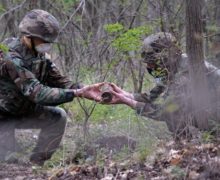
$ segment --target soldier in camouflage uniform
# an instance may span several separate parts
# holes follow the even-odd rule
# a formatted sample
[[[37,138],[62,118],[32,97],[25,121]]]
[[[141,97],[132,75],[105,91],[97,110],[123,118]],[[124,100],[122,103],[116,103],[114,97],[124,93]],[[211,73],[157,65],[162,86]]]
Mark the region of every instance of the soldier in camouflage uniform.
[[[83,97],[91,100],[100,101],[101,97],[99,88],[103,83],[80,87],[72,82],[67,77],[63,76],[55,65],[50,59],[46,58],[45,53],[50,50],[51,45],[57,37],[59,30],[59,24],[55,17],[43,10],[33,10],[28,12],[19,25],[20,34],[20,38],[11,38],[4,41],[4,45],[8,46],[9,50],[6,54],[1,51],[0,55],[0,132],[0,159],[3,160],[15,149],[14,129],[32,128],[41,129],[36,147],[34,149],[30,159],[33,163],[43,164],[45,160],[49,159],[58,147],[65,129],[67,115],[63,109],[54,106],[64,103],[72,101],[74,97]]]
[[[176,39],[169,33],[159,32],[161,33],[154,34],[148,37],[144,40],[142,56],[143,58],[143,63],[145,63],[148,71],[156,80],[156,86],[149,92],[151,93],[134,94],[127,92],[118,87],[114,84],[112,84],[114,97],[111,104],[125,104],[136,110],[138,114],[157,120],[164,121],[166,122],[170,131],[175,133],[173,135],[179,136],[184,133],[188,132],[190,127],[197,127],[197,125],[193,118],[194,114],[192,111],[189,81],[189,63],[186,54],[182,54],[180,49],[176,43]],[[205,65],[208,81],[210,88],[210,93],[212,96],[212,107],[208,107],[208,111],[212,111],[210,119],[219,121],[219,118],[215,116],[215,112],[218,111],[218,101],[217,95],[219,95],[220,70],[205,60]]]

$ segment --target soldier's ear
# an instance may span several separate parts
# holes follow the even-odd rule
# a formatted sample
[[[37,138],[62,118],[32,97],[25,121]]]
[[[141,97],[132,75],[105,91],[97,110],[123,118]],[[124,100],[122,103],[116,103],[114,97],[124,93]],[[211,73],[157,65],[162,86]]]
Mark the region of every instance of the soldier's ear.
[[[30,49],[33,49],[32,44],[31,37],[23,36],[22,39],[22,43],[27,47]]]

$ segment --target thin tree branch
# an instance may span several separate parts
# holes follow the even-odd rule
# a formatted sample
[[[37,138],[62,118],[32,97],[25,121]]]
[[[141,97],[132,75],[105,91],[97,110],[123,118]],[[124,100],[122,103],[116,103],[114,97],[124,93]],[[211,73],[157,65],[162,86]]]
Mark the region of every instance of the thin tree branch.
[[[134,15],[129,26],[129,29],[131,29],[135,20],[136,16],[137,15]],[[137,13],[140,9],[143,2],[143,0],[141,0],[135,12]]]
[[[75,10],[67,21],[61,29],[59,33],[59,35],[63,32],[61,31],[65,31],[64,30],[67,26],[74,16],[79,10],[80,8],[85,6],[85,0],[82,0],[76,10]]]
[[[7,11],[0,16],[0,21],[7,15],[10,13],[14,12],[14,11],[23,7],[23,5],[29,0],[24,0],[21,4]]]

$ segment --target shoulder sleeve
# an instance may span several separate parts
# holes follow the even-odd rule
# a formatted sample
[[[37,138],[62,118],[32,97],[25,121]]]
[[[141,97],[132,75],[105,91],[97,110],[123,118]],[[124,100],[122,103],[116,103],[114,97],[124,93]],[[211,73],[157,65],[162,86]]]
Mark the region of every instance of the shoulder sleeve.
[[[217,68],[217,67],[206,61],[205,60],[205,64],[207,71],[207,75],[209,79],[213,82],[215,83],[213,84],[219,84],[220,82],[220,69]]]
[[[152,89],[151,89],[149,97],[149,100],[152,101],[156,100],[165,90],[165,86],[160,84],[158,84]]]
[[[19,65],[12,61],[6,60],[1,66],[1,73],[7,75],[16,85],[22,94],[33,102],[43,105],[56,105],[71,101],[74,97],[74,93],[72,91],[59,88],[51,88],[40,83],[35,77],[32,73],[25,68]]]
[[[149,94],[147,93],[134,93],[133,96],[134,94],[134,99],[139,102],[143,102],[147,103],[148,102],[152,102],[158,98],[165,90],[166,86],[159,84],[158,84],[152,89],[151,89]]]
[[[162,107],[159,107],[151,103],[146,103],[138,102],[135,109],[138,115],[145,116],[143,117],[151,118],[157,120],[159,120],[160,112],[160,108]]]
[[[47,69],[48,71],[47,84],[52,87],[64,88],[67,89],[65,88],[72,89],[77,89],[81,88],[81,85],[78,83],[73,83],[68,77],[61,74],[61,73],[54,63],[52,63],[48,58],[47,60],[47,64],[48,68]]]
[[[139,102],[149,102],[150,101],[150,97],[149,94],[145,93],[134,93],[133,96],[134,96],[134,100],[138,101]]]

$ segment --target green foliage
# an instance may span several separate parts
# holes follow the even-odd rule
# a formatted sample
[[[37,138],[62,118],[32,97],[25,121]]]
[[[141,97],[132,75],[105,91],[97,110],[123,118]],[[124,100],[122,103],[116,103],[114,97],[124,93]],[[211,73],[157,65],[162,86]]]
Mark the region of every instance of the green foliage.
[[[177,104],[173,103],[169,103],[168,105],[167,103],[166,110],[167,112],[172,113],[178,110],[179,108]]]
[[[145,26],[139,26],[141,27],[131,29],[126,32],[122,34],[117,38],[115,40],[112,44],[113,46],[114,47],[120,51],[128,52],[129,51],[135,51],[140,49],[142,44],[141,40],[141,36],[145,34],[148,34],[150,31],[149,27]]]
[[[172,166],[170,168],[170,172],[173,180],[174,179],[183,179],[186,175],[185,169],[183,169],[178,166]]]
[[[95,122],[99,123],[104,121],[113,122],[119,120],[124,120],[128,119],[129,114],[130,116],[131,114],[132,118],[136,118],[134,110],[124,105],[116,105],[114,106],[102,105],[98,104],[96,108],[91,117],[92,121]]]
[[[120,52],[124,52],[135,51],[139,50],[142,44],[141,36],[146,35],[152,32],[152,30],[151,26],[147,25],[145,26],[141,26],[134,28],[126,30],[125,29],[121,24],[117,23],[115,24],[111,24],[105,25],[104,29],[111,35],[115,35],[115,36],[112,42],[112,46],[118,50]]]
[[[118,3],[119,8],[121,6],[122,6],[126,7],[130,5],[131,2],[128,0],[118,0],[119,5]]]
[[[63,163],[63,149],[61,148],[57,150],[50,160],[45,162],[44,167],[45,169],[54,168],[58,166],[62,163]]]
[[[0,43],[0,50],[1,50],[5,53],[7,53],[9,49],[6,45]]]
[[[0,4],[0,14],[4,13],[6,11],[3,6],[4,5]]]
[[[210,133],[212,132],[206,131],[202,133],[202,141],[205,143],[212,142],[214,138],[214,136]]]
[[[210,32],[215,32],[213,33],[219,32],[219,27],[218,27],[215,25],[209,25],[211,26],[207,26],[207,30]]]
[[[114,24],[109,24],[104,26],[104,28],[109,34],[118,33],[120,32],[121,34],[122,30],[124,30],[123,24],[122,26],[120,23],[116,23]]]
[[[147,146],[143,144],[141,144],[138,150],[134,155],[135,159],[139,162],[145,162],[148,156],[152,155],[154,151],[154,146],[151,145]]]
[[[126,119],[128,116],[128,114],[133,114],[133,117],[135,117],[135,111],[130,108],[124,105],[111,106],[107,105],[96,104],[96,106],[90,118],[90,122],[96,123],[100,123],[105,121],[112,122],[117,121],[115,120]],[[73,103],[64,104],[66,105],[64,106],[74,112],[74,117],[76,121],[81,122],[84,120],[83,115],[84,117],[84,113],[83,110],[78,103],[76,99]],[[88,111],[91,110],[92,105],[94,105],[94,102],[87,100],[82,100],[83,107],[84,105]]]
[[[61,2],[63,4],[64,8],[64,10],[68,10],[67,11],[69,10],[72,11],[74,5],[75,5],[80,1],[78,0],[65,0],[61,1],[58,2]]]

